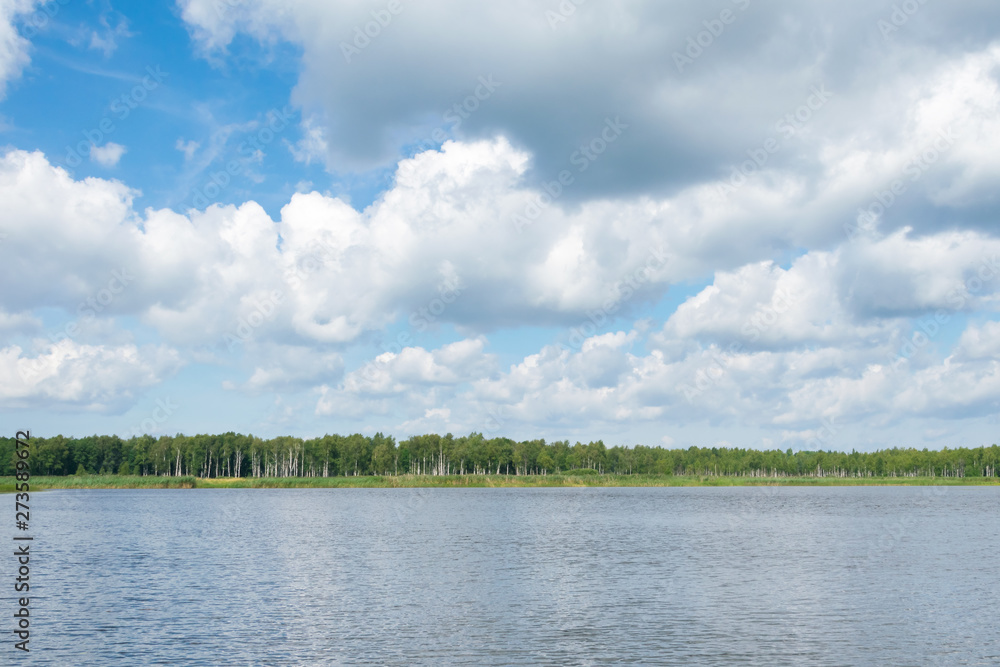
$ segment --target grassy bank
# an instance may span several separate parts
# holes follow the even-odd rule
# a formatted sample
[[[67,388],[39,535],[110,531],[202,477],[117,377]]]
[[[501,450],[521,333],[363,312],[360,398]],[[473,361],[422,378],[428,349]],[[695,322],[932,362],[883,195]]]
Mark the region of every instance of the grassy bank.
[[[85,475],[81,476],[32,476],[29,483],[31,491],[36,491],[54,489],[132,489],[155,488],[195,488],[199,481],[194,476],[173,477],[127,476],[109,475]],[[17,481],[12,477],[0,477],[0,493],[14,492]]]
[[[955,477],[877,478],[801,477],[768,478],[708,476],[620,475],[590,475],[507,476],[481,475],[451,476],[390,476],[275,478],[215,478],[94,475],[55,477],[31,477],[31,491],[55,489],[270,488],[448,488],[472,487],[477,488],[502,487],[667,487],[724,486],[910,486],[937,485],[962,486],[978,485],[999,486],[1000,478]],[[14,492],[15,479],[11,477],[0,477],[0,492]]]

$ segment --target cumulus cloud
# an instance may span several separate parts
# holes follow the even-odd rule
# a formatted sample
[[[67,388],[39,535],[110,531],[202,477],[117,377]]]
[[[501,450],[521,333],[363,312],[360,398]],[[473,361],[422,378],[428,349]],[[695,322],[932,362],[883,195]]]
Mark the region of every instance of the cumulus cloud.
[[[175,342],[245,342],[248,338],[331,343],[348,343],[399,318],[421,317],[457,323],[484,331],[505,324],[529,321],[572,322],[606,301],[613,286],[650,263],[650,239],[637,219],[616,223],[617,229],[603,229],[605,216],[620,215],[609,202],[584,212],[567,227],[540,222],[537,232],[518,234],[506,214],[517,211],[538,194],[517,181],[528,157],[502,139],[470,144],[453,143],[402,162],[393,189],[362,213],[340,200],[316,193],[294,194],[276,224],[256,202],[178,214],[167,210],[150,210],[141,215],[132,209],[133,192],[120,182],[97,179],[75,181],[36,152],[9,151],[0,163],[0,183],[9,216],[9,246],[15,259],[0,270],[8,284],[22,287],[5,294],[2,305],[12,310],[45,305],[72,310],[107,287],[115,270],[134,277],[105,313],[134,314]],[[651,295],[664,290],[669,268],[660,260],[642,287]],[[44,269],[56,278],[42,283],[29,277]],[[635,211],[650,221],[656,213],[640,203]],[[41,252],[40,238],[57,238]],[[489,259],[498,256],[518,259],[517,263]]]
[[[961,118],[952,113],[972,102],[984,113],[970,115],[968,129],[988,139],[975,160],[995,161],[988,155],[991,98],[996,89],[990,73],[995,63],[994,31],[1000,9],[979,3],[974,10],[952,5],[917,13],[904,28],[887,37],[877,23],[893,14],[891,6],[853,0],[834,8],[817,0],[784,7],[742,2],[730,7],[738,18],[687,66],[678,66],[676,57],[720,10],[700,3],[661,4],[642,1],[582,5],[553,23],[553,5],[544,1],[470,7],[455,0],[438,0],[404,8],[384,26],[369,29],[372,8],[361,4],[343,6],[309,0],[289,6],[277,0],[256,0],[220,5],[212,0],[181,0],[182,15],[205,52],[220,54],[241,33],[268,45],[284,40],[302,48],[302,71],[292,98],[311,120],[306,132],[311,156],[323,152],[332,171],[362,170],[391,165],[413,144],[439,130],[454,138],[483,138],[499,131],[534,155],[532,180],[549,179],[570,166],[571,155],[597,138],[606,117],[620,115],[630,127],[618,143],[604,152],[563,196],[569,200],[640,193],[663,195],[726,176],[770,135],[781,144],[769,157],[762,183],[789,187],[830,177],[836,155],[868,162],[869,178],[854,183],[866,193],[880,167],[892,172],[899,148],[903,160],[922,145],[912,143],[928,125],[935,131]],[[984,186],[991,169],[972,169],[954,189],[931,190],[954,206],[974,180]],[[447,112],[474,95],[481,76],[492,76],[503,85],[460,115]],[[824,87],[833,95],[806,116],[795,117],[815,88]],[[914,122],[907,118],[914,107],[921,115]]]
[[[398,426],[402,432],[414,434],[437,433],[447,433],[460,430],[464,425],[452,421],[451,409],[446,408],[425,409],[423,416],[402,423]]]
[[[962,334],[956,346],[952,359],[959,361],[990,360],[1000,358],[1000,322],[990,321],[979,325],[975,324],[970,325]]]
[[[457,387],[493,374],[496,370],[496,357],[484,351],[486,340],[482,337],[474,339],[463,339],[431,351],[418,347],[404,347],[398,353],[386,352],[346,375],[342,383],[335,386],[323,385],[317,389],[320,395],[315,412],[320,415],[344,415],[357,416],[373,413],[383,414],[402,408],[424,414],[424,418],[435,417],[450,418],[450,412],[437,406],[438,402],[453,398]]]
[[[42,325],[40,320],[27,312],[15,313],[9,313],[0,309],[0,333],[8,334],[17,332],[26,333],[39,330]]]
[[[0,399],[8,406],[20,407],[75,408],[103,412],[120,411],[128,407],[141,389],[157,384],[180,368],[182,362],[177,351],[162,345],[137,347],[133,344],[115,346],[83,344],[64,338],[33,357],[26,355],[17,345],[0,348]]]
[[[694,342],[703,341],[745,348],[792,347],[806,343],[844,343],[875,332],[876,326],[868,325],[860,332],[848,308],[839,302],[837,285],[832,270],[838,260],[835,254],[819,252],[798,257],[787,271],[771,261],[747,265],[737,270],[717,273],[713,283],[678,307],[656,339],[664,345],[680,341]]]
[[[643,423],[725,426],[768,430],[796,447],[818,442],[829,448],[830,436],[841,428],[834,424],[865,423],[882,426],[907,419],[987,417],[1000,399],[1000,367],[992,357],[988,362],[950,358],[892,369],[883,363],[898,351],[890,344],[852,349],[829,347],[776,351],[739,351],[707,345],[672,359],[656,350],[644,356],[594,340],[588,351],[575,352],[550,345],[497,376],[472,382],[471,389],[444,403],[453,412],[470,415],[465,427],[480,428],[498,414],[501,429],[530,429],[532,425],[569,429],[584,421],[592,428],[617,430]]]
[[[941,363],[903,373],[887,373],[885,368],[871,366],[858,377],[838,376],[806,380],[787,393],[786,409],[774,416],[774,422],[804,424],[826,417],[844,418],[857,421],[868,418],[875,424],[897,423],[904,418],[933,418],[954,419],[989,416],[1000,398],[1000,364],[992,359],[985,363],[969,363],[948,359]]]
[[[439,306],[444,291],[451,299],[433,321],[454,323],[477,333],[528,323],[571,326],[611,301],[626,315],[664,295],[669,285],[718,272],[720,294],[706,293],[671,318],[677,333],[742,326],[755,315],[743,309],[781,306],[759,302],[757,291],[792,290],[813,307],[835,298],[841,311],[807,318],[812,331],[791,331],[792,321],[763,337],[773,344],[832,340],[846,318],[906,316],[934,307],[954,308],[955,292],[973,277],[958,265],[994,244],[982,231],[939,231],[917,219],[893,228],[883,218],[908,211],[901,195],[859,235],[845,234],[844,226],[857,219],[858,202],[867,203],[873,164],[886,178],[906,172],[905,158],[913,141],[933,138],[939,126],[973,118],[987,135],[997,87],[989,69],[1000,61],[1000,52],[993,48],[945,62],[923,84],[914,84],[908,120],[877,153],[863,142],[860,130],[844,150],[829,148],[820,153],[824,171],[814,182],[799,182],[775,165],[772,179],[756,177],[722,198],[718,193],[728,176],[682,188],[670,196],[594,198],[573,208],[552,199],[551,181],[538,186],[524,180],[536,157],[502,137],[479,141],[453,141],[399,162],[392,187],[363,212],[318,192],[294,194],[275,222],[254,202],[181,214],[165,210],[133,211],[131,190],[123,183],[96,179],[75,181],[36,152],[8,151],[0,165],[0,178],[21,258],[6,266],[10,285],[24,283],[23,267],[50,268],[55,282],[27,284],[4,298],[8,311],[43,305],[71,308],[96,293],[127,257],[137,280],[112,306],[113,311],[137,315],[173,342],[244,343],[248,336],[290,344],[346,344],[402,318],[423,318],[420,310]],[[967,148],[981,137],[963,135],[939,165],[948,185],[974,181],[993,157]],[[815,249],[785,275],[763,267],[796,246]],[[728,299],[729,308],[712,324],[695,315],[701,304]],[[654,266],[624,299],[620,286],[642,266]],[[43,235],[61,240],[38,258],[30,240]],[[988,302],[994,289],[973,295],[966,286],[966,307]],[[112,164],[122,150],[110,144],[94,154]],[[809,277],[822,274],[824,262],[841,272],[832,283]],[[963,72],[964,95],[958,95],[946,76]],[[260,3],[244,3],[232,11],[252,12]],[[745,292],[724,285],[730,272]],[[920,187],[930,185],[929,174],[921,172]]]
[[[947,232],[921,237],[911,237],[909,229],[904,229],[876,243],[861,243],[850,246],[841,253],[842,261],[839,268],[840,292],[859,315],[914,315],[937,309],[952,311],[990,308],[1000,287],[1000,240],[977,232]]]
[[[852,416],[980,413],[995,398],[989,324],[971,327],[946,361],[927,346],[892,366],[914,334],[914,318],[996,309],[1000,245],[989,226],[996,169],[998,47],[977,43],[978,50],[947,53],[921,77],[891,76],[885,98],[892,126],[833,120],[867,90],[832,76],[827,123],[807,122],[785,137],[766,108],[761,129],[721,129],[727,146],[746,145],[744,153],[712,152],[708,130],[693,128],[672,96],[683,91],[702,102],[714,94],[739,100],[742,88],[718,89],[699,77],[661,82],[635,108],[671,110],[669,138],[632,119],[618,147],[668,187],[631,190],[637,182],[590,189],[583,175],[622,167],[611,151],[581,170],[570,160],[578,147],[534,142],[515,124],[484,125],[490,103],[513,114],[506,81],[463,126],[464,137],[398,161],[391,186],[363,211],[321,192],[296,192],[273,220],[257,202],[182,211],[133,209],[134,191],[118,180],[74,178],[38,153],[10,150],[0,158],[0,195],[5,203],[3,282],[0,327],[31,332],[33,308],[54,308],[75,316],[133,316],[173,347],[212,361],[239,351],[246,377],[228,386],[247,392],[317,392],[316,412],[321,416],[401,413],[407,428],[436,424],[478,426],[502,412],[507,423],[571,425],[585,419],[620,424],[657,420],[756,423],[815,438],[816,420]],[[527,325],[564,327],[633,316],[679,283],[711,283],[681,304],[651,336],[641,327],[597,333],[571,348],[543,346],[501,373],[484,337],[500,329]],[[240,30],[263,39],[329,27],[326,5],[301,3],[277,20],[264,0],[233,5],[220,14],[193,0],[183,8],[206,48],[221,48]],[[297,160],[396,161],[396,151],[344,141],[340,103],[318,91],[312,60],[315,35],[304,33],[306,68],[297,94],[300,104],[315,97],[302,142],[289,146]],[[344,374],[343,351],[400,321],[420,330],[451,323],[467,338],[432,350],[408,344]],[[626,145],[625,137],[641,136],[644,151],[676,146],[682,133],[699,157],[683,175]],[[629,3],[595,11],[623,21],[656,9]],[[733,167],[773,145],[767,162],[734,181]],[[91,155],[106,166],[116,165],[125,147],[109,143]],[[102,395],[69,394],[68,401],[110,406],[117,384]],[[792,112],[803,104],[808,88],[780,99]],[[605,128],[610,106],[591,130],[572,135],[585,141]],[[396,49],[389,33],[362,56],[380,59],[376,48]],[[566,43],[585,37],[590,24],[582,20]],[[198,145],[178,141],[177,149],[193,157]],[[559,168],[576,179],[557,190]],[[380,128],[408,120],[381,117]],[[935,383],[957,389],[949,399]],[[20,396],[50,394],[22,387]],[[357,137],[375,130],[361,121]]]
[[[801,345],[869,346],[888,341],[913,317],[993,308],[1000,289],[1000,240],[977,232],[945,232],[917,238],[907,228],[880,240],[859,239],[832,252],[809,252],[795,259],[787,270],[770,261],[747,265],[735,271],[718,272],[713,283],[678,307],[655,340],[665,351],[671,342],[711,342],[743,348],[789,348]]]
[[[253,347],[251,357],[255,366],[250,378],[241,386],[227,381],[224,386],[230,389],[239,388],[252,394],[267,391],[292,392],[309,389],[320,384],[338,380],[343,373],[344,364],[340,354],[330,352],[324,353],[307,346],[266,345]]]
[[[485,338],[471,339],[448,344],[436,350],[429,351],[419,347],[405,347],[399,353],[385,352],[360,369],[349,374],[345,379],[342,387],[343,391],[355,394],[383,395],[403,393],[421,385],[453,385],[472,380],[489,373],[494,364],[492,356],[483,353]]]
[[[646,344],[653,352],[643,355],[632,349],[644,336],[639,330],[602,333],[585,339],[577,350],[549,346],[499,375],[482,337],[456,342],[433,351],[411,346],[381,356],[333,384],[344,369],[339,355],[316,346],[348,344],[395,321],[446,321],[485,331],[510,324],[547,322],[573,324],[608,304],[625,308],[643,291],[651,296],[719,261],[691,204],[701,193],[685,193],[670,201],[595,201],[571,213],[550,208],[523,232],[497,224],[539,195],[519,180],[529,157],[500,139],[468,144],[456,142],[401,162],[394,187],[363,212],[316,192],[294,195],[276,223],[255,203],[177,214],[167,210],[132,211],[132,191],[119,182],[99,179],[76,181],[37,153],[10,151],[0,163],[0,186],[12,216],[7,240],[13,260],[0,269],[14,289],[4,293],[2,307],[14,314],[40,304],[91,315],[135,315],[177,346],[207,345],[248,354],[249,379],[229,386],[251,392],[319,389],[318,415],[386,413],[399,395],[421,394],[405,404],[424,419],[446,401],[450,420],[495,409],[525,423],[570,423],[583,415],[617,424],[628,420],[757,418],[761,423],[795,425],[832,415],[912,412],[921,400],[888,401],[899,392],[893,375],[870,369],[889,364],[909,338],[911,316],[993,307],[1000,241],[976,231],[953,231],[921,236],[907,229],[845,241],[835,251],[808,251],[783,268],[770,259],[717,271],[711,285],[682,303]],[[956,357],[985,354],[971,331]],[[970,401],[978,405],[992,396],[988,376]],[[900,375],[935,372],[924,362]],[[40,253],[39,234],[58,239]],[[32,279],[46,264],[53,280]],[[878,393],[881,401],[850,401]]]

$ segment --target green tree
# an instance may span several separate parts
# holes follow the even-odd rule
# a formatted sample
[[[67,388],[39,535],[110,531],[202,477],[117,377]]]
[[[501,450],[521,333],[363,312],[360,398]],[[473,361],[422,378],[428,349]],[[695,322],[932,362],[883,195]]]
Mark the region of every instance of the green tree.
[[[555,466],[555,463],[548,451],[542,451],[537,458],[537,464],[543,473],[549,473],[553,471]]]

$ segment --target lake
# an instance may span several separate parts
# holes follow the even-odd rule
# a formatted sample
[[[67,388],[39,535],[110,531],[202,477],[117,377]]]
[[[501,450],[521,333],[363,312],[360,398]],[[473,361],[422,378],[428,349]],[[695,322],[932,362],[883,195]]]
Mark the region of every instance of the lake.
[[[0,663],[32,665],[651,665],[911,665],[1000,664],[1000,489],[977,487],[731,487],[727,488],[277,489],[51,491],[32,495],[31,653],[15,651],[8,631]],[[4,615],[11,619],[14,557],[3,557]]]

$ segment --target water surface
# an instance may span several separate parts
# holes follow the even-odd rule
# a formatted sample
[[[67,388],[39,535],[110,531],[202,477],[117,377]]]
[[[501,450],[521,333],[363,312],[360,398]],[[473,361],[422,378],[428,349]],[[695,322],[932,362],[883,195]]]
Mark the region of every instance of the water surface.
[[[37,665],[313,665],[555,665],[1000,664],[1000,601],[996,580],[1000,567],[1000,489],[976,487],[742,488],[678,488],[171,490],[52,491],[32,495],[32,652],[24,660],[6,639],[1,662]],[[12,580],[13,558],[4,558],[5,579]],[[9,593],[3,608],[14,610]]]

